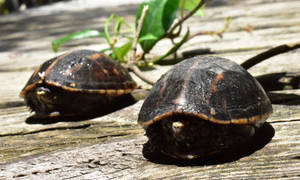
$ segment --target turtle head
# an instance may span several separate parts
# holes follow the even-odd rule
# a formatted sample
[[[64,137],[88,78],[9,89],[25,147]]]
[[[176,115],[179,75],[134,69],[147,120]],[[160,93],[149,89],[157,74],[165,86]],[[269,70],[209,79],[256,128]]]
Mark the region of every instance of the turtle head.
[[[206,138],[208,137],[210,133],[210,129],[209,125],[206,124],[205,121],[201,121],[193,120],[188,118],[185,120],[177,120],[172,122],[171,125],[172,132],[173,136],[178,143],[180,142],[185,144],[188,148],[189,145],[194,143],[200,139]]]
[[[37,89],[36,87],[35,93],[37,97],[40,101],[47,102],[51,102],[53,98],[53,96],[50,89],[48,88],[42,87],[38,87]]]
[[[51,111],[54,107],[53,103],[54,104],[55,104],[56,98],[51,91],[51,89],[46,87],[38,87],[37,89],[36,87],[35,94],[37,99],[40,103],[39,104],[43,107],[39,107],[47,111]]]
[[[177,134],[181,132],[184,126],[184,124],[183,123],[179,121],[174,121],[176,122],[172,122],[172,129],[174,134]]]

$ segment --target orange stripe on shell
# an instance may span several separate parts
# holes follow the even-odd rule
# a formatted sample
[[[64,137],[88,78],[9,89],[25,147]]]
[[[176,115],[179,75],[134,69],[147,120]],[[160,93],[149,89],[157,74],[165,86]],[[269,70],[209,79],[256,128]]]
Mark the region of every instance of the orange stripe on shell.
[[[212,117],[210,118],[206,115],[200,113],[198,114],[189,113],[185,112],[177,111],[171,111],[167,113],[160,116],[158,116],[152,120],[151,121],[143,122],[140,121],[138,122],[141,126],[146,127],[155,123],[156,122],[160,121],[162,119],[166,118],[166,117],[178,114],[183,114],[189,116],[191,116],[203,119],[203,120],[207,120],[214,123],[221,124],[235,124],[239,125],[248,124],[258,124],[262,122],[268,118],[272,113],[272,111],[266,113],[262,115],[253,116],[249,118],[247,118],[231,119],[230,121],[226,121],[218,119],[216,119]]]

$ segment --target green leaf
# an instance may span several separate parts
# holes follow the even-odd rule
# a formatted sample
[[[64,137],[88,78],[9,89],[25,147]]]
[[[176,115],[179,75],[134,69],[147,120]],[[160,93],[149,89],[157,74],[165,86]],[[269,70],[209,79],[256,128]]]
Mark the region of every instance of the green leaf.
[[[170,28],[174,21],[176,17],[177,11],[179,7],[179,4],[180,0],[168,0],[165,5],[163,13],[163,25],[166,32],[169,28]]]
[[[62,44],[71,40],[77,39],[81,39],[95,37],[103,37],[104,35],[104,34],[96,30],[84,30],[82,31],[76,32],[72,34],[66,36],[62,38],[52,41],[52,48],[54,52],[57,52],[59,48],[61,45]]]
[[[201,3],[202,0],[181,0],[180,3],[180,8],[183,9],[191,11],[200,3]],[[204,10],[206,3],[204,3],[201,7],[201,8],[196,11],[195,14],[196,15],[200,16],[204,16]]]
[[[104,53],[108,51],[109,51],[113,50],[109,47],[110,48],[105,48],[99,51],[100,53]]]
[[[190,33],[189,29],[188,29],[183,38],[177,43],[165,54],[152,62],[150,65],[157,63],[173,53],[174,53],[186,42],[188,38]]]
[[[118,16],[116,19],[116,22],[114,32],[114,36],[118,36],[118,35],[120,32],[121,27],[124,21],[124,19]]]
[[[105,23],[104,30],[105,36],[104,36],[110,46],[111,43],[111,38],[109,32],[109,25],[111,21],[112,21],[115,16],[115,14],[111,14],[109,18],[107,19]]]
[[[117,58],[115,54],[113,53],[109,54],[109,55],[112,59],[117,60]]]
[[[104,28],[105,37],[110,47],[110,50],[113,52],[109,55],[114,59],[120,62],[125,62],[125,58],[123,58],[127,55],[131,48],[133,40],[133,38],[132,36],[120,35],[120,32],[122,28],[122,25],[124,25],[132,32],[133,30],[131,26],[121,17],[115,14],[111,14],[111,16],[106,20]],[[115,46],[117,43],[119,35],[129,39],[129,42],[125,44],[120,47],[115,47]],[[110,35],[109,31],[109,27],[112,22],[114,25],[114,30],[112,36]]]
[[[139,43],[140,42],[147,40],[157,40],[157,37],[152,34],[147,34],[143,36],[138,39]]]
[[[162,38],[163,38],[173,23],[176,16],[176,13],[179,7],[179,0],[147,0],[146,2],[142,3],[137,13],[136,18],[136,26],[138,26],[138,22],[141,16],[142,11],[144,6],[147,5],[149,6],[149,10],[147,12],[141,32],[140,37],[150,34],[154,37],[157,37],[154,39],[147,39],[143,40],[140,42],[141,46],[145,53],[149,52],[156,43]]]
[[[132,43],[134,42],[130,41],[126,43],[120,47],[119,48],[115,48],[115,51],[114,52],[117,58],[120,62],[126,62],[125,60],[125,56],[127,55],[130,50],[132,46]]]

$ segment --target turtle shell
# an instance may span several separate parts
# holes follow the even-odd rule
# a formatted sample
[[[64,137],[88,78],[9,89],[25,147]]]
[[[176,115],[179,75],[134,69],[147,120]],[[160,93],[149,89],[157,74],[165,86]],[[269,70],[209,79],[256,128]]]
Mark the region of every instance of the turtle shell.
[[[66,114],[73,115],[94,113],[111,104],[119,97],[128,94],[138,86],[136,84],[132,79],[127,70],[114,61],[109,57],[104,54],[89,50],[79,50],[69,53],[67,53],[51,59],[45,62],[34,72],[21,92],[19,97],[23,97],[29,107],[38,114],[48,115],[52,113],[57,114]]]
[[[158,149],[168,155],[178,158],[192,158],[213,153],[242,141],[248,137],[253,136],[256,128],[260,127],[272,112],[272,107],[269,99],[260,84],[244,69],[239,65],[229,60],[218,57],[195,57],[186,60],[176,65],[159,79],[153,87],[144,102],[140,111],[138,119],[138,123],[146,129],[146,133],[149,138],[149,143],[153,146],[152,149]]]

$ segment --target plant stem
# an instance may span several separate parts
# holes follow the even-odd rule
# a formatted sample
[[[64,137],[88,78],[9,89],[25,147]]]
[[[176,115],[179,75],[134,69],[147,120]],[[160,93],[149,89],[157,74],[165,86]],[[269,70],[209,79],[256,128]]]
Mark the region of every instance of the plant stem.
[[[144,6],[141,17],[139,21],[135,37],[133,42],[132,49],[132,55],[130,59],[129,60],[129,64],[136,64],[136,54],[138,39],[141,32],[145,17],[147,12],[149,8],[149,6],[145,5],[147,6]]]
[[[141,71],[140,70],[136,65],[132,65],[134,66],[129,67],[134,73],[135,75],[145,82],[151,85],[154,85],[155,83],[156,82],[150,79],[146,76],[145,76],[143,72]]]
[[[138,77],[145,82],[151,85],[154,85],[155,82],[144,75],[137,66],[136,64],[137,64],[136,52],[137,48],[138,39],[141,32],[145,17],[149,7],[148,6],[144,6],[141,17],[139,21],[135,37],[133,43],[132,48],[132,52],[131,56],[128,61],[127,64],[128,69],[132,70],[137,77]]]
[[[203,6],[204,3],[205,5],[206,1],[207,0],[202,0],[196,7],[185,16],[181,19],[171,28],[167,34],[172,34],[173,31],[179,26],[187,19],[193,15],[197,10]]]
[[[178,47],[178,44],[174,43],[174,38],[178,37],[180,35],[183,22],[189,18],[190,17],[206,3],[206,0],[201,0],[197,6],[194,9],[184,16],[183,15],[183,10],[181,10],[181,17],[182,17],[178,22],[173,25],[169,31],[165,34],[163,38],[167,38],[171,39],[172,43],[173,43],[173,47],[164,55],[158,59],[154,61],[157,62],[161,60],[167,56],[170,52],[175,53],[175,58],[176,56],[176,52],[182,44],[186,42],[192,38],[187,37],[183,38],[185,39],[183,43],[181,43]],[[175,29],[178,28],[179,25],[179,29],[178,32],[174,33]]]
[[[223,28],[224,29],[222,29],[218,31],[201,31],[196,33],[189,36],[187,40],[188,41],[193,38],[200,35],[218,35],[221,39],[223,35],[222,35],[229,27],[230,21],[231,23],[231,18],[229,17],[227,17],[226,22]]]
[[[300,48],[300,42],[295,42],[297,43],[292,43],[280,45],[263,52],[247,60],[243,63],[241,65],[243,68],[248,69],[257,64],[263,61],[264,60],[276,55],[290,51],[295,49]]]
[[[188,41],[197,36],[202,35],[215,35],[219,33],[215,31],[201,31],[196,33],[195,33],[189,36],[187,40]]]

